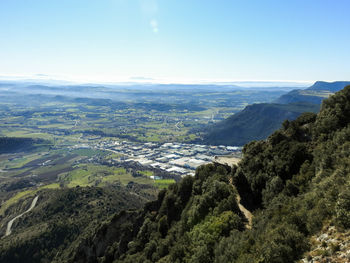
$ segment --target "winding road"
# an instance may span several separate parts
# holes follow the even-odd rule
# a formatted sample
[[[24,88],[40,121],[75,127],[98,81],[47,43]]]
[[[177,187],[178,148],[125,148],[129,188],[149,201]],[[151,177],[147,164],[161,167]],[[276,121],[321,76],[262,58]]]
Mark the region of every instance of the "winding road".
[[[35,206],[38,200],[38,197],[40,196],[36,196],[33,200],[30,207],[26,211],[19,215],[14,218],[8,222],[6,231],[5,236],[7,236],[11,234],[11,228],[14,221],[22,216],[27,213],[31,211]]]

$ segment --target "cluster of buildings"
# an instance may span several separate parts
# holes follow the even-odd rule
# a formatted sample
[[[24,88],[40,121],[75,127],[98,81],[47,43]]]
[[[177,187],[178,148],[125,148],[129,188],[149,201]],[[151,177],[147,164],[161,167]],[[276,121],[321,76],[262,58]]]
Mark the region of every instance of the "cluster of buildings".
[[[116,141],[112,142],[102,141],[95,147],[121,154],[119,161],[126,162],[136,162],[146,167],[151,167],[160,169],[170,173],[173,173],[181,175],[185,175],[189,174],[194,175],[194,170],[199,166],[213,161],[216,156],[239,155],[241,151],[241,147],[223,146],[213,146],[193,144],[177,143],[166,143],[162,144],[154,143],[137,143],[125,141]]]

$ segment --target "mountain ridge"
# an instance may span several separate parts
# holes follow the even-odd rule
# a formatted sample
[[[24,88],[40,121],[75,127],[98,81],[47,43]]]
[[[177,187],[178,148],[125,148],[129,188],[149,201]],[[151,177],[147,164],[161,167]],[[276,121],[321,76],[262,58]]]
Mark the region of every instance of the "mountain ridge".
[[[214,145],[226,145],[241,146],[252,140],[261,140],[266,138],[274,131],[280,128],[282,122],[287,119],[292,120],[296,119],[303,111],[317,112],[320,106],[306,103],[296,103],[285,105],[286,104],[264,103],[262,104],[253,104],[248,106],[240,112],[231,116],[223,121],[210,127],[208,133],[204,138],[204,142]]]
[[[284,120],[295,120],[302,112],[318,112],[322,101],[327,98],[332,94],[350,84],[350,82],[343,81],[335,82],[330,82],[318,81],[306,89],[302,89],[293,90],[282,96],[273,102],[269,103],[249,105],[241,111],[220,122],[210,126],[204,133],[203,138],[203,143],[217,145],[226,145],[241,146],[253,140],[257,140],[266,139],[272,132],[281,127]]]
[[[299,89],[293,90],[282,96],[273,102],[275,103],[286,104],[296,102],[307,102],[317,104],[321,104],[323,99],[327,98],[330,95],[344,88],[345,86],[350,85],[350,81],[338,81],[334,82],[316,81],[313,85],[305,89]]]

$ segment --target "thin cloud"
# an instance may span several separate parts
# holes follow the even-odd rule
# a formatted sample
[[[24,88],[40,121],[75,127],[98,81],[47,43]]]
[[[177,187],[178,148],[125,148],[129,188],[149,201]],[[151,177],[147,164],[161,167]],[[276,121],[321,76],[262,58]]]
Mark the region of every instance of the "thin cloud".
[[[140,8],[142,13],[144,17],[146,17],[149,22],[149,24],[154,34],[157,34],[159,31],[159,24],[156,18],[158,11],[158,4],[157,0],[139,0]]]
[[[156,19],[152,19],[150,22],[150,27],[151,25],[152,30],[154,33],[158,33],[159,32],[158,23]]]

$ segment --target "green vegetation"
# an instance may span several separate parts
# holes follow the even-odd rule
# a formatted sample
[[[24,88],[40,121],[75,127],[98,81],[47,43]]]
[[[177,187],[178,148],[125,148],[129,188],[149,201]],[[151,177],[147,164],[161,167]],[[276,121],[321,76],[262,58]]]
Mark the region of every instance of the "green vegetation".
[[[122,262],[182,262],[289,263],[300,259],[310,246],[309,237],[322,231],[324,225],[334,225],[338,231],[350,230],[350,86],[324,101],[319,114],[309,113],[301,114],[295,121],[283,121],[282,128],[263,141],[253,141],[243,147],[243,158],[237,166],[210,164],[199,167],[193,177],[187,176],[177,183],[171,183],[167,188],[159,191],[157,200],[146,203],[143,209],[139,209],[144,200],[150,197],[140,190],[143,186],[117,178],[131,177],[149,181],[150,172],[88,163],[74,164],[71,170],[59,174],[62,189],[58,187],[57,182],[52,182],[36,192],[41,198],[35,208],[16,223],[13,234],[0,241],[0,262],[99,262],[103,263]],[[22,211],[28,206],[32,192],[14,195],[6,211]],[[320,248],[316,254],[326,256],[340,248],[335,245],[331,250]],[[252,225],[246,217],[242,205],[253,214]],[[82,154],[73,158],[101,159],[98,154],[89,157]],[[170,180],[154,180],[160,188]],[[45,162],[47,157],[42,157],[39,163]]]
[[[10,236],[2,239],[0,243],[0,262],[50,262],[56,258],[66,256],[66,254],[71,248],[75,248],[84,237],[90,233],[105,220],[114,214],[124,209],[133,209],[140,208],[143,202],[144,198],[136,194],[132,194],[124,188],[119,186],[104,188],[97,188],[93,187],[53,190],[54,189],[44,189],[37,192],[39,196],[38,204],[30,213],[19,220]]]
[[[210,164],[197,169],[195,177],[185,177],[181,182],[170,185],[168,189],[160,191],[157,200],[146,204],[141,212],[122,212],[106,223],[98,230],[80,243],[79,247],[68,257],[61,257],[60,262],[234,262],[264,262],[268,263],[293,262],[299,259],[309,247],[308,238],[321,230],[324,224],[333,224],[340,230],[349,228],[350,200],[349,184],[350,178],[350,86],[324,102],[318,115],[311,113],[303,114],[293,122],[285,121],[282,129],[276,132],[265,141],[254,141],[244,147],[244,157],[238,166],[229,167],[217,164]],[[240,209],[236,200],[239,193],[242,204],[253,212],[253,224],[251,228],[246,228],[247,221]],[[91,244],[101,244],[97,252]]]
[[[166,262],[176,262],[177,260],[188,261],[212,262],[215,255],[215,244],[225,236],[229,235],[230,231],[243,231],[246,220],[239,209],[236,200],[237,193],[233,186],[229,184],[229,178],[230,168],[224,166],[211,164],[198,169],[194,178],[190,176],[184,178],[180,183],[170,185],[168,190],[159,191],[158,200],[147,204],[142,212],[130,219],[128,224],[123,224],[125,214],[118,215],[109,223],[100,228],[110,230],[107,232],[99,230],[97,235],[93,236],[81,243],[75,254],[69,261],[74,262],[87,262],[94,259],[89,257],[95,253],[88,244],[97,244],[104,242],[101,248],[104,257],[99,259],[109,262],[115,261],[132,262],[155,262],[161,259]],[[121,232],[125,238],[121,240],[117,234],[112,240],[106,240],[106,233]]]
[[[174,179],[158,179],[160,180],[155,180],[154,183],[155,186],[161,189],[168,188],[168,186],[176,182],[175,181]]]
[[[68,90],[64,87],[30,86],[31,92],[36,95],[25,94],[18,88],[11,86],[8,91],[0,90],[0,136],[39,138],[50,140],[56,145],[72,145],[97,140],[103,137],[114,137],[142,142],[167,142],[171,141],[188,142],[200,137],[199,129],[214,120],[221,120],[240,110],[247,104],[270,101],[281,95],[284,91],[237,90],[225,87],[209,87],[199,90],[180,87],[169,90],[155,90],[151,87],[133,87],[130,91],[122,88],[86,87],[72,87]],[[69,93],[75,89],[92,98],[76,98],[77,92]],[[60,95],[52,96],[53,89]],[[100,95],[95,98],[96,92]]]
[[[146,170],[144,171],[139,171],[137,172],[141,174],[149,177],[154,175],[155,174],[151,171]]]
[[[14,196],[7,200],[3,203],[0,209],[0,216],[3,216],[5,212],[10,206],[14,205],[21,200],[30,198],[28,197],[32,197],[36,194],[41,190],[46,189],[56,189],[60,188],[60,185],[57,183],[54,183],[50,184],[41,186],[36,189],[32,189],[18,192]]]
[[[77,154],[81,156],[92,157],[96,155],[100,155],[98,156],[104,157],[108,155],[109,154],[104,151],[88,148],[84,149],[76,149],[71,151],[72,154]]]
[[[27,191],[22,191],[16,194],[1,205],[0,212],[0,216],[3,216],[7,208],[14,204],[18,202],[21,198],[30,196],[34,194],[34,191],[32,190],[25,190]]]
[[[64,149],[52,150],[49,152],[32,152],[7,155],[1,155],[0,169],[2,178],[0,182],[0,197],[2,201],[0,209],[0,227],[4,228],[5,224],[16,214],[20,213],[21,209],[13,210],[13,208],[26,199],[31,198],[39,191],[43,189],[60,189],[66,187],[70,188],[91,186],[106,187],[117,183],[126,186],[131,183],[136,185],[140,185],[137,192],[148,196],[147,198],[154,196],[157,190],[157,186],[153,186],[154,180],[150,180],[150,175],[153,175],[153,171],[144,170],[140,170],[140,167],[118,167],[110,165],[109,160],[116,157],[116,154],[110,152],[93,149],[76,149],[68,151]],[[133,177],[134,170],[138,170],[139,176]]]
[[[121,183],[125,185],[131,181],[142,184],[152,184],[152,182],[149,178],[145,177],[133,177],[132,174],[122,167],[117,168],[104,165],[90,164],[82,164],[73,168],[73,170],[67,173],[62,174],[59,178],[59,182],[68,187],[85,186],[104,186],[112,183],[117,182]],[[143,171],[142,173],[148,174],[151,171]]]

